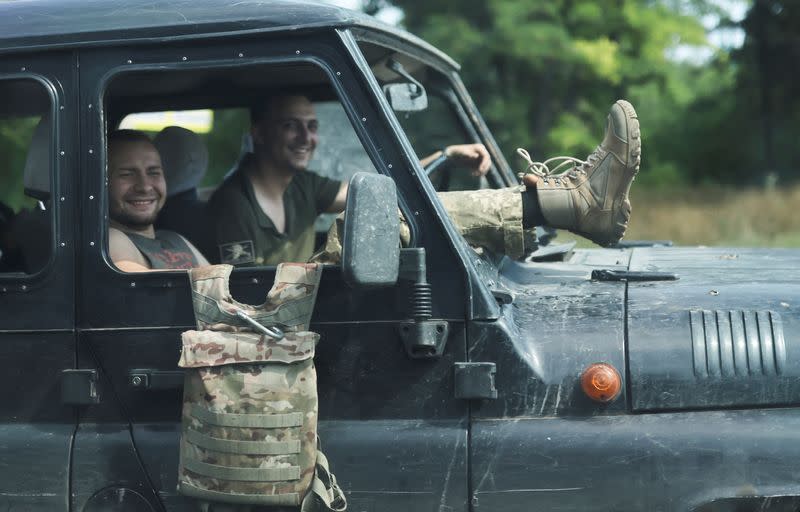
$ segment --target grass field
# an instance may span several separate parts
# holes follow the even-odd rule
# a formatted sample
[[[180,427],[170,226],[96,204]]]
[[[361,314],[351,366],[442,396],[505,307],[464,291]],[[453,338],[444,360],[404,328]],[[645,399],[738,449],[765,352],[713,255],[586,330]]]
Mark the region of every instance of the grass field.
[[[665,190],[638,188],[634,185],[631,196],[633,214],[625,240],[658,239],[672,240],[676,245],[694,245],[756,247],[800,247],[800,185],[770,190],[762,188],[738,189],[727,187],[712,186]],[[569,234],[559,234],[558,241],[572,239]],[[580,246],[589,247],[590,243],[580,242]]]

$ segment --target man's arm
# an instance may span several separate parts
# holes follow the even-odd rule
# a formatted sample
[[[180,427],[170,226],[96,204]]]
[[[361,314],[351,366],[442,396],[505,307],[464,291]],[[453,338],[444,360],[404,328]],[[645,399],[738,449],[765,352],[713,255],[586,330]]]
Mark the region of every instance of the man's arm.
[[[443,151],[438,151],[420,160],[421,167],[426,167],[435,160],[444,154],[447,159],[455,161],[463,165],[472,168],[472,176],[483,176],[488,172],[491,166],[491,159],[487,149],[483,144],[476,143],[447,146]]]
[[[111,227],[109,230],[109,254],[115,266],[120,270],[124,272],[147,272],[151,270],[146,260],[127,235],[121,230]]]
[[[438,151],[420,160],[420,164],[425,167],[444,154],[447,159],[455,161],[471,168],[473,176],[483,176],[488,172],[491,166],[491,159],[488,151],[483,144],[464,144],[448,146],[442,151]],[[344,210],[346,202],[348,184],[345,182],[341,182],[339,190],[334,200],[325,213],[340,213]]]
[[[198,263],[198,266],[205,266],[210,265],[208,261],[202,253],[187,239],[183,235],[179,235],[187,245],[191,251]]]
[[[341,213],[345,209],[347,194],[348,187],[348,183],[344,181],[340,183],[339,189],[333,201],[329,207],[325,211],[325,213]]]

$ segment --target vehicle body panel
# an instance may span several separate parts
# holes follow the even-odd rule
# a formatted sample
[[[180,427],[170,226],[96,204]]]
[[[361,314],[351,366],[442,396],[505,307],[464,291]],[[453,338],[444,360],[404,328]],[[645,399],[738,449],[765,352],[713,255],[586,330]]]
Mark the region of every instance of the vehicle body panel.
[[[474,510],[592,510],[615,511],[660,510],[679,511],[692,510],[725,497],[798,495],[797,441],[798,413],[792,409],[761,410],[713,411],[584,417],[551,417],[487,420],[474,423],[472,430],[472,467]],[[713,510],[761,510],[762,502],[741,509],[734,502]],[[790,508],[770,508],[768,501],[765,510],[794,510]],[[752,442],[757,432],[758,443]]]
[[[78,206],[73,179],[78,156],[69,149],[78,146],[78,137],[71,117],[60,113],[77,107],[73,53],[52,51],[25,57],[16,56],[0,59],[0,79],[24,78],[39,82],[50,94],[52,103],[50,113],[52,124],[49,153],[52,198],[48,203],[49,211],[41,214],[57,221],[49,242],[53,255],[43,270],[33,275],[9,274],[0,276],[0,309],[2,316],[0,327],[0,360],[6,362],[0,376],[0,386],[3,390],[3,406],[0,410],[0,462],[5,469],[0,487],[0,507],[38,511],[68,510],[70,451],[76,420],[76,410],[63,402],[61,392],[62,371],[75,367],[75,317],[74,304],[75,282],[75,210]]]
[[[194,327],[189,281],[184,272],[125,274],[112,267],[107,253],[106,134],[126,113],[202,105],[243,107],[254,91],[242,82],[203,83],[204,76],[269,73],[276,66],[313,66],[341,107],[376,171],[393,178],[414,247],[425,248],[433,318],[449,322],[444,355],[430,360],[409,359],[397,330],[410,312],[403,286],[377,290],[350,289],[335,265],[324,270],[311,328],[323,336],[317,350],[321,443],[354,511],[598,510],[791,510],[800,501],[798,339],[800,332],[800,251],[662,248],[563,250],[553,261],[515,260],[470,248],[448,216],[397,117],[387,103],[365,48],[416,59],[451,83],[450,101],[469,136],[487,146],[495,162],[490,185],[513,185],[514,176],[458,76],[458,65],[443,53],[408,33],[343,9],[300,2],[91,1],[79,3],[47,0],[40,2],[5,2],[0,8],[0,76],[39,76],[53,87],[55,126],[54,259],[42,274],[24,277],[0,275],[0,358],[13,364],[3,372],[1,386],[12,391],[0,411],[1,505],[24,510],[195,510],[196,503],[176,493],[181,386],[177,367],[181,332]],[[623,381],[621,395],[607,405],[591,401],[580,388],[581,371],[596,361],[614,365]],[[469,362],[492,368],[497,399],[457,399],[454,365]],[[98,404],[69,407],[61,398],[61,372],[71,368],[97,373]],[[232,295],[244,303],[261,303],[275,276],[274,267],[236,269],[231,280]],[[592,270],[643,271],[645,282],[593,280]],[[139,372],[167,372],[162,385],[149,388],[132,379]],[[646,281],[647,272],[676,273],[677,281]],[[158,81],[158,73],[180,79]]]
[[[449,292],[434,305],[434,317],[451,319],[446,355],[437,361],[408,360],[398,339],[398,322],[407,317],[394,290],[350,290],[335,267],[324,270],[312,326],[326,340],[317,349],[322,446],[340,476],[339,460],[352,471],[341,480],[357,491],[352,497],[370,510],[406,510],[410,502],[467,511],[467,403],[453,399],[452,362],[465,360],[463,273],[453,256],[447,240],[437,234],[437,221],[430,215],[410,174],[398,174],[395,179],[406,209],[418,212],[418,223],[427,227],[415,231],[418,242],[438,258],[428,261],[430,283]],[[106,205],[99,199],[82,216],[88,239],[100,241],[84,250],[82,264],[83,289],[93,289],[79,304],[79,367],[98,370],[104,403],[89,408],[76,438],[75,455],[88,461],[100,453],[117,453],[120,464],[102,471],[81,471],[87,464],[76,465],[71,479],[77,491],[72,504],[79,510],[95,489],[112,486],[138,493],[154,507],[164,506],[169,510],[193,510],[196,504],[176,492],[181,390],[176,386],[149,390],[131,385],[131,370],[175,371],[180,349],[180,332],[194,327],[188,279],[183,271],[143,275],[123,274],[112,269],[103,253]],[[399,155],[363,89],[362,78],[346,57],[336,32],[328,30],[313,37],[297,35],[267,43],[251,38],[194,45],[179,43],[158,48],[94,49],[81,51],[84,124],[88,147],[102,149],[84,153],[83,189],[103,199],[105,110],[103,92],[113,78],[148,70],[246,66],[258,62],[312,62],[327,72],[377,169],[388,172],[390,162],[397,171],[407,159]],[[261,304],[274,278],[274,269],[237,269],[231,279],[231,290],[238,301]],[[444,486],[437,478],[418,479],[420,472],[433,475],[445,470],[462,473]],[[365,457],[392,470],[377,472],[365,465]],[[417,428],[421,422],[437,426],[433,430]],[[237,56],[240,52],[250,56],[245,64]]]
[[[793,405],[798,399],[795,349],[797,337],[797,266],[800,251],[710,248],[638,248],[631,251],[575,251],[570,264],[530,264],[501,260],[497,280],[515,296],[498,325],[483,325],[467,338],[472,359],[497,361],[498,399],[473,409],[470,448],[472,499],[474,510],[747,510],[762,507],[767,510],[794,510],[799,465],[794,450],[798,417],[795,408],[762,408],[766,405]],[[702,375],[695,370],[697,335],[693,337],[690,311],[739,311],[756,309],[780,314],[786,356],[780,372],[759,366],[747,374],[722,374],[720,348],[716,350],[719,375],[709,375],[704,355]],[[581,371],[594,362],[608,362],[618,369],[626,385],[618,399],[607,405],[591,402],[579,387]],[[678,281],[626,282],[591,281],[591,270],[596,268],[677,273]],[[712,326],[720,344],[727,339],[733,353],[735,336],[724,337],[723,321]],[[775,272],[782,276],[781,284],[773,284]],[[769,346],[776,361],[776,344]]]
[[[714,248],[635,249],[630,268],[679,273],[680,280],[669,283],[629,284],[629,336],[632,400],[633,410],[670,410],[707,408],[797,405],[800,398],[800,318],[797,311],[800,300],[800,252],[795,250],[774,250]]]
[[[103,46],[126,45],[132,42],[156,44],[183,39],[239,36],[251,34],[268,35],[273,32],[294,33],[311,30],[359,27],[386,34],[393,40],[418,48],[457,69],[457,64],[444,53],[416,36],[361,13],[321,3],[310,2],[242,0],[170,0],[127,2],[120,0],[89,0],[81,3],[58,0],[44,0],[36,2],[11,2],[3,6],[4,15],[0,20],[0,53],[12,52],[38,51],[48,47]]]

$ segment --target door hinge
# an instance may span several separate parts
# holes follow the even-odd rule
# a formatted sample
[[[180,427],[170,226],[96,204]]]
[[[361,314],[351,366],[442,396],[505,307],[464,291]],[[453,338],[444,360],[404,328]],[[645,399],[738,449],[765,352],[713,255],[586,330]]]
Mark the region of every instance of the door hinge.
[[[455,389],[455,398],[462,399],[496,399],[498,395],[495,385],[496,364],[492,362],[456,362],[454,365]]]
[[[444,352],[448,331],[448,322],[441,320],[412,320],[400,322],[398,328],[398,332],[404,344],[405,349],[408,356],[413,359],[424,359],[437,358],[441,357]]]
[[[97,388],[97,370],[91,369],[69,369],[62,371],[61,380],[61,399],[63,404],[77,406],[98,404],[100,400]]]
[[[448,334],[448,322],[444,320],[432,320],[433,308],[432,289],[426,278],[426,258],[424,248],[406,248],[401,250],[400,257],[399,279],[408,283],[406,298],[411,319],[400,322],[398,329],[399,335],[404,344],[408,357],[415,359],[426,359],[439,358],[443,355]]]

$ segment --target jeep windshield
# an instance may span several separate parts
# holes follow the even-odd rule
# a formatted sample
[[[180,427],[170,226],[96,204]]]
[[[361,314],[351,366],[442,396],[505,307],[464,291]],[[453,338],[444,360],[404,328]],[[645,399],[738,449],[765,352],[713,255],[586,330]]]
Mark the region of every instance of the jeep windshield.
[[[449,161],[432,171],[429,165],[425,169],[432,184],[438,192],[504,188],[518,183],[515,170],[503,156],[481,118],[458,75],[452,69],[437,65],[434,59],[429,60],[390,49],[372,42],[361,42],[360,48],[407,138],[420,160],[451,145],[470,143],[483,143],[492,157],[491,170],[483,177],[474,176],[470,169],[456,161]],[[495,253],[473,245],[474,251],[467,252],[473,259],[477,271],[493,289],[505,277],[516,283],[530,283],[539,279],[558,279],[568,276],[585,279],[596,269],[621,271],[627,268],[631,252],[618,249],[607,251],[575,249],[576,242],[570,240],[560,243],[553,241],[557,233],[554,228],[538,227],[527,231],[524,237],[524,258],[509,257],[495,247]],[[407,105],[397,101],[392,87],[400,84],[408,85],[412,102],[419,86],[425,101]]]
[[[495,145],[456,74],[434,64],[375,44],[362,42],[360,47],[375,78],[394,108],[396,117],[420,161],[450,145],[481,143],[487,146],[492,158],[492,167],[485,177],[474,177],[470,169],[454,161],[437,168],[428,175],[437,191],[453,191],[503,187],[516,183],[513,173]],[[409,84],[412,88],[420,86],[426,100],[416,107],[408,108],[398,108],[392,104],[389,87],[400,84]]]
[[[477,111],[457,73],[422,57],[417,58],[370,42],[361,42],[360,48],[418,159],[422,160],[452,145],[476,143],[484,144],[491,156],[491,168],[485,176],[475,176],[472,169],[455,159],[438,166],[436,164],[425,166],[425,170],[436,191],[443,192],[501,188],[516,185],[518,180],[513,169],[500,151]],[[538,249],[543,254],[534,255],[535,261],[564,261],[571,257],[574,243],[548,245],[557,232],[550,228],[535,228],[526,237],[526,256]],[[411,91],[408,95],[413,103],[415,96],[422,96],[415,104],[402,104],[395,96],[395,87],[405,85]],[[489,254],[480,248],[474,247],[484,260],[495,260],[498,265],[504,254]]]

